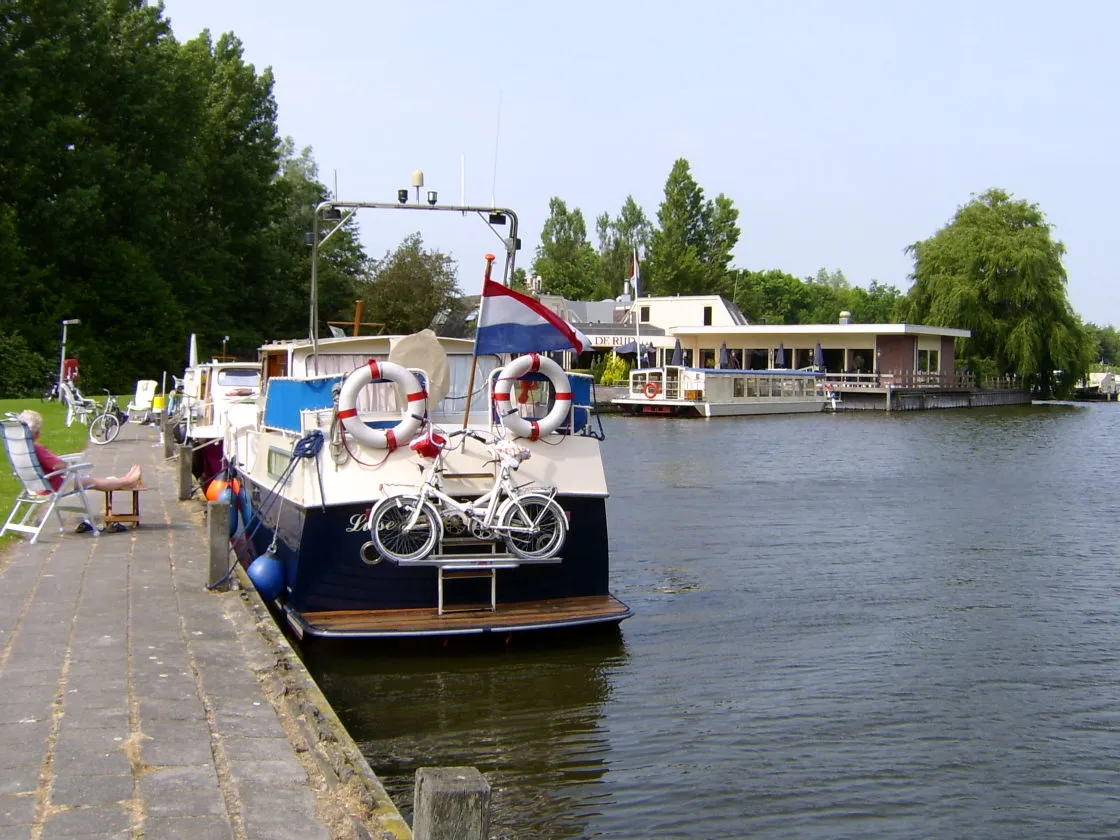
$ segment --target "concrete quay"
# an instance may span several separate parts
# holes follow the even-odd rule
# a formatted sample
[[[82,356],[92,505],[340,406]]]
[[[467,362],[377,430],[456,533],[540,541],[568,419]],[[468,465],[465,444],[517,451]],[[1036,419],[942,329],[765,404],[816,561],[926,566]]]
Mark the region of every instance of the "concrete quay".
[[[35,546],[20,538],[0,551],[0,759],[0,840],[87,838],[224,840],[411,837],[409,829],[252,589],[213,593],[205,589],[208,562],[204,510],[199,501],[177,502],[177,464],[165,461],[157,428],[126,424],[115,442],[85,451],[96,475],[123,474],[133,462],[142,464],[147,491],[141,493],[141,527],[120,533],[73,534],[79,515],[65,511],[66,532],[49,523]],[[91,492],[91,504],[98,512],[103,494]]]

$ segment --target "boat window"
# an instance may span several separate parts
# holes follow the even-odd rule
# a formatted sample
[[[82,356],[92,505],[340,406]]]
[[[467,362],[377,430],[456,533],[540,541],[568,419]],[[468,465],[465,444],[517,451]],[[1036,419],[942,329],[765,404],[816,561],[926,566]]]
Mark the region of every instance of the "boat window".
[[[650,306],[641,306],[639,309],[639,317],[640,323],[649,323],[650,319]]]
[[[217,385],[225,387],[245,387],[256,388],[259,384],[260,374],[257,368],[251,369],[218,369],[215,381]]]
[[[712,306],[704,306],[703,309],[703,326],[712,326]]]
[[[745,392],[745,383],[743,378],[739,377],[735,377],[733,381],[733,397],[740,398],[744,396]]]
[[[291,452],[287,450],[275,447],[270,447],[268,452],[267,463],[267,470],[271,477],[278,478],[282,476],[290,463],[291,457]]]

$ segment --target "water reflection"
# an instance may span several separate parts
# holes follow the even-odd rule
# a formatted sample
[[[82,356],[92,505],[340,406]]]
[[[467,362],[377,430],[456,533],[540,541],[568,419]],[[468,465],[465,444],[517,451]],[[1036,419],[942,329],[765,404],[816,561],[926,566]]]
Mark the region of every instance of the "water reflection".
[[[303,652],[306,662],[350,733],[402,812],[410,819],[414,777],[417,767],[470,765],[485,773],[492,787],[493,835],[523,838],[575,838],[587,836],[587,818],[611,806],[610,796],[596,784],[606,772],[610,743],[602,723],[603,707],[610,694],[613,674],[627,665],[628,653],[617,629],[592,628],[540,638],[514,638],[508,646],[500,640],[455,639],[444,645],[394,644],[372,656],[367,644],[313,644]]]
[[[610,489],[611,587],[636,613],[605,640],[533,641],[414,650],[312,644],[308,663],[368,758],[407,812],[417,766],[463,764],[479,767],[493,784],[497,835],[522,838],[955,837],[1120,837],[1120,798],[1113,777],[1120,738],[1120,617],[1114,607],[1120,568],[1120,530],[1114,525],[1120,405],[1110,404],[913,413],[893,416],[870,413],[676,422],[611,417],[604,452]]]

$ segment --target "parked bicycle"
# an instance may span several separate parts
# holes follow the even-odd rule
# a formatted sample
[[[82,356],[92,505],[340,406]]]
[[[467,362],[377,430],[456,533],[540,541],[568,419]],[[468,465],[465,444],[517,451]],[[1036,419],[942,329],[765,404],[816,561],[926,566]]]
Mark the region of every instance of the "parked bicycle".
[[[370,517],[371,538],[379,553],[386,559],[399,563],[419,562],[428,557],[442,542],[444,534],[503,542],[511,554],[526,560],[544,560],[556,556],[567,536],[567,515],[555,499],[555,488],[521,487],[514,484],[513,473],[532,453],[513,442],[486,436],[474,429],[458,429],[447,434],[445,438],[432,434],[431,438],[436,454],[424,472],[418,492],[388,495],[373,510]],[[461,501],[443,491],[444,452],[454,448],[450,440],[465,435],[488,446],[498,467],[493,486],[477,498]]]
[[[41,394],[41,400],[44,402],[49,402],[60,398],[60,390],[57,373],[47,372],[45,385]]]
[[[107,389],[103,389],[106,394],[106,402],[90,423],[89,436],[91,442],[98,445],[105,445],[115,440],[119,433],[122,423],[127,421],[127,416],[118,408],[115,396]]]
[[[64,379],[59,385],[59,398],[67,410],[65,423],[68,428],[76,421],[87,427],[100,410],[97,402],[83,396],[76,385]]]

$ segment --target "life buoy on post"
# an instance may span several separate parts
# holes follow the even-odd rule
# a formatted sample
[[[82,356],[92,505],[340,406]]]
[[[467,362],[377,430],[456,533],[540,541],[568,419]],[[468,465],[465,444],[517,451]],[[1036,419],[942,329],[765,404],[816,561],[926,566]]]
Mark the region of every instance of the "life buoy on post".
[[[505,366],[500,372],[493,388],[493,399],[503,426],[517,436],[537,440],[540,436],[550,434],[558,429],[568,417],[572,403],[571,387],[567,376],[559,365],[550,359],[534,353],[518,357]],[[554,389],[554,405],[547,415],[539,420],[530,420],[521,416],[511,401],[512,384],[524,376],[538,371],[547,377]]]
[[[344,428],[358,443],[372,448],[393,450],[413,439],[423,426],[427,408],[427,395],[416,376],[406,368],[393,362],[370,360],[367,364],[355,369],[344,380],[339,394],[338,417]],[[394,383],[405,396],[406,403],[402,411],[402,419],[391,429],[386,430],[369,428],[358,416],[357,403],[359,392],[366,386],[376,381],[389,381]]]
[[[660,392],[660,384],[651,380],[646,382],[642,389],[644,395],[650,399],[654,399]]]

